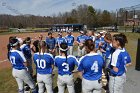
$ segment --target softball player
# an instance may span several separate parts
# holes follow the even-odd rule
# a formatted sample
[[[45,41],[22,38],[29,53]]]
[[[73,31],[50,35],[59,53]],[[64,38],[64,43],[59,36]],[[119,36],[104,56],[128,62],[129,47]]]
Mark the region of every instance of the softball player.
[[[77,38],[78,50],[78,57],[83,56],[85,53],[84,43],[87,38],[87,36],[83,34],[85,33],[82,31],[80,31],[81,36],[80,34]]]
[[[99,48],[99,44],[101,40],[100,39],[101,35],[98,33],[97,32],[97,36],[95,40],[95,49],[98,50]]]
[[[37,80],[39,89],[39,93],[44,93],[44,83],[46,88],[47,89],[47,93],[53,93],[52,82],[52,73],[54,65],[54,63],[53,56],[50,54],[45,52],[46,48],[46,42],[44,41],[40,41],[39,44],[39,52],[35,53],[33,57],[34,62],[36,66],[37,76]]]
[[[105,68],[109,68],[108,67],[110,63],[111,57],[112,54],[115,50],[112,45],[112,37],[110,33],[106,33],[105,38],[104,36],[105,43],[106,41],[105,54],[105,65],[106,63]]]
[[[58,33],[58,38],[56,38],[56,46],[58,54],[60,54],[59,48],[61,43],[66,43],[66,40],[63,36],[62,38],[62,33]]]
[[[31,38],[29,37],[28,36],[25,40],[25,44],[21,45],[20,49],[21,49],[27,61],[27,67],[31,76],[32,76],[33,72],[32,65],[32,57],[30,45],[31,43]]]
[[[101,82],[102,70],[104,62],[103,57],[94,51],[95,46],[92,40],[90,39],[88,40],[85,41],[85,46],[86,52],[89,54],[84,55],[86,56],[81,57],[79,61],[80,63],[78,67],[78,72],[79,70],[83,78],[82,79],[82,89],[83,93],[101,93],[102,86]]]
[[[29,86],[32,90],[33,93],[37,93],[36,92],[35,84],[34,84],[32,79],[28,73],[26,67],[27,63],[25,58],[22,52],[18,50],[20,46],[19,43],[19,41],[18,40],[14,38],[13,40],[12,38],[11,45],[12,49],[11,50],[9,53],[10,62],[11,62],[13,68],[12,72],[13,78],[14,76],[16,80],[18,85],[19,90],[17,91],[20,93],[24,93],[24,84],[23,84],[24,82],[29,85]]]
[[[9,53],[11,49],[11,42],[13,38],[16,38],[16,36],[10,36],[9,39],[9,43],[7,45],[7,52],[8,50],[7,55],[8,60],[9,58]]]
[[[65,37],[65,38],[67,42],[69,49],[68,54],[73,55],[73,48],[74,40],[74,36],[73,36],[71,31],[66,32],[69,34]]]
[[[55,65],[58,69],[58,82],[57,80],[58,87],[58,91],[59,89],[58,93],[64,93],[65,86],[66,84],[69,92],[70,93],[75,93],[74,89],[74,85],[72,72],[74,69],[76,64],[77,65],[78,65],[78,61],[77,61],[76,57],[71,55],[67,56],[68,47],[66,43],[61,43],[59,48],[60,50],[60,55],[55,57]]]
[[[106,45],[103,47],[101,48],[104,50],[101,50],[105,58],[105,66],[104,71],[107,81],[107,83],[105,88],[108,92],[109,90],[109,86],[108,88],[109,83],[108,85],[109,81],[109,74],[107,70],[107,69],[109,66],[111,59],[112,54],[115,50],[112,45],[112,37],[110,33],[106,33],[104,37],[105,43]]]
[[[116,49],[112,56],[110,67],[110,76],[109,85],[109,89],[110,93],[123,93],[123,88],[126,81],[126,64],[128,61],[128,55],[123,48],[125,47],[126,40],[126,36],[122,34],[116,34],[118,35],[114,35],[113,38],[113,47],[116,48]]]

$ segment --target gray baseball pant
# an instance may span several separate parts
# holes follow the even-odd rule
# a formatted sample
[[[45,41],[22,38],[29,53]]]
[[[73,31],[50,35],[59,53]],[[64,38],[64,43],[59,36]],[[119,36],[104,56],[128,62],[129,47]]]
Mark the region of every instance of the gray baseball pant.
[[[84,46],[81,50],[80,47],[80,46],[78,46],[78,55],[79,57],[85,55],[85,49]]]
[[[44,93],[44,84],[47,90],[47,93],[53,93],[52,82],[52,74],[39,74],[38,72],[37,77],[37,79],[39,90],[38,92],[40,93]]]
[[[32,58],[28,59],[26,59],[27,61],[27,65],[28,71],[31,76],[33,75],[32,62]]]
[[[29,74],[26,69],[18,70],[13,68],[12,73],[13,76],[16,80],[18,85],[19,91],[19,93],[24,93],[24,82],[29,85],[29,86],[32,90],[33,93],[36,93],[36,90],[35,85],[30,75]]]
[[[68,46],[69,48],[68,53],[69,55],[73,55],[73,46]]]
[[[83,78],[82,81],[82,92],[85,93],[101,93],[102,89],[102,83],[97,80],[93,81],[87,80]]]
[[[58,93],[64,93],[65,85],[66,83],[69,93],[75,93],[74,88],[74,86],[73,75],[62,75],[64,76],[58,75],[57,86],[58,84]]]
[[[117,77],[110,76],[110,77],[109,80],[110,78],[109,83],[109,93],[123,93],[124,83],[125,85],[126,79],[126,75],[121,75],[123,76],[115,76]]]

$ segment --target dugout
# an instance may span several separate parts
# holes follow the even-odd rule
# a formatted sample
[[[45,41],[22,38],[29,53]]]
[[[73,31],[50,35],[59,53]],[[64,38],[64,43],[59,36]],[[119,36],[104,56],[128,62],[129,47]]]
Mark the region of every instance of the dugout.
[[[62,31],[66,32],[67,31],[69,30],[74,31],[78,31],[83,30],[84,25],[82,24],[55,24],[52,26],[52,30],[57,32]]]
[[[43,28],[47,28],[51,30],[56,32],[63,31],[65,32],[69,30],[74,31],[78,31],[83,30],[85,25],[81,24],[51,24],[53,25],[49,24],[50,25],[44,24],[39,24],[41,25],[37,25],[36,27]]]

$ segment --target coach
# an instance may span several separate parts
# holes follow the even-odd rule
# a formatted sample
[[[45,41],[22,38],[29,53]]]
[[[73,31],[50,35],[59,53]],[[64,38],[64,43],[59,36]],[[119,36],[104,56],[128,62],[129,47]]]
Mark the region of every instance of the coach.
[[[54,37],[52,36],[52,32],[49,32],[48,35],[47,39],[46,37],[46,42],[48,49],[49,53],[52,53],[50,54],[55,55],[55,47],[56,41]]]

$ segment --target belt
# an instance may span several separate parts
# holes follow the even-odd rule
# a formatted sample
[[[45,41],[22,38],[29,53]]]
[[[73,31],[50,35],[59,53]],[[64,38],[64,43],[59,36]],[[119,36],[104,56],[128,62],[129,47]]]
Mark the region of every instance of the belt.
[[[110,73],[110,76],[114,77],[118,77],[115,75],[111,75]]]
[[[123,75],[114,75],[110,74],[110,76],[114,77],[118,77]]]
[[[69,75],[69,76],[73,74],[62,74],[64,75],[58,74],[61,76]]]
[[[13,68],[17,70],[22,70],[26,68],[24,68]]]

